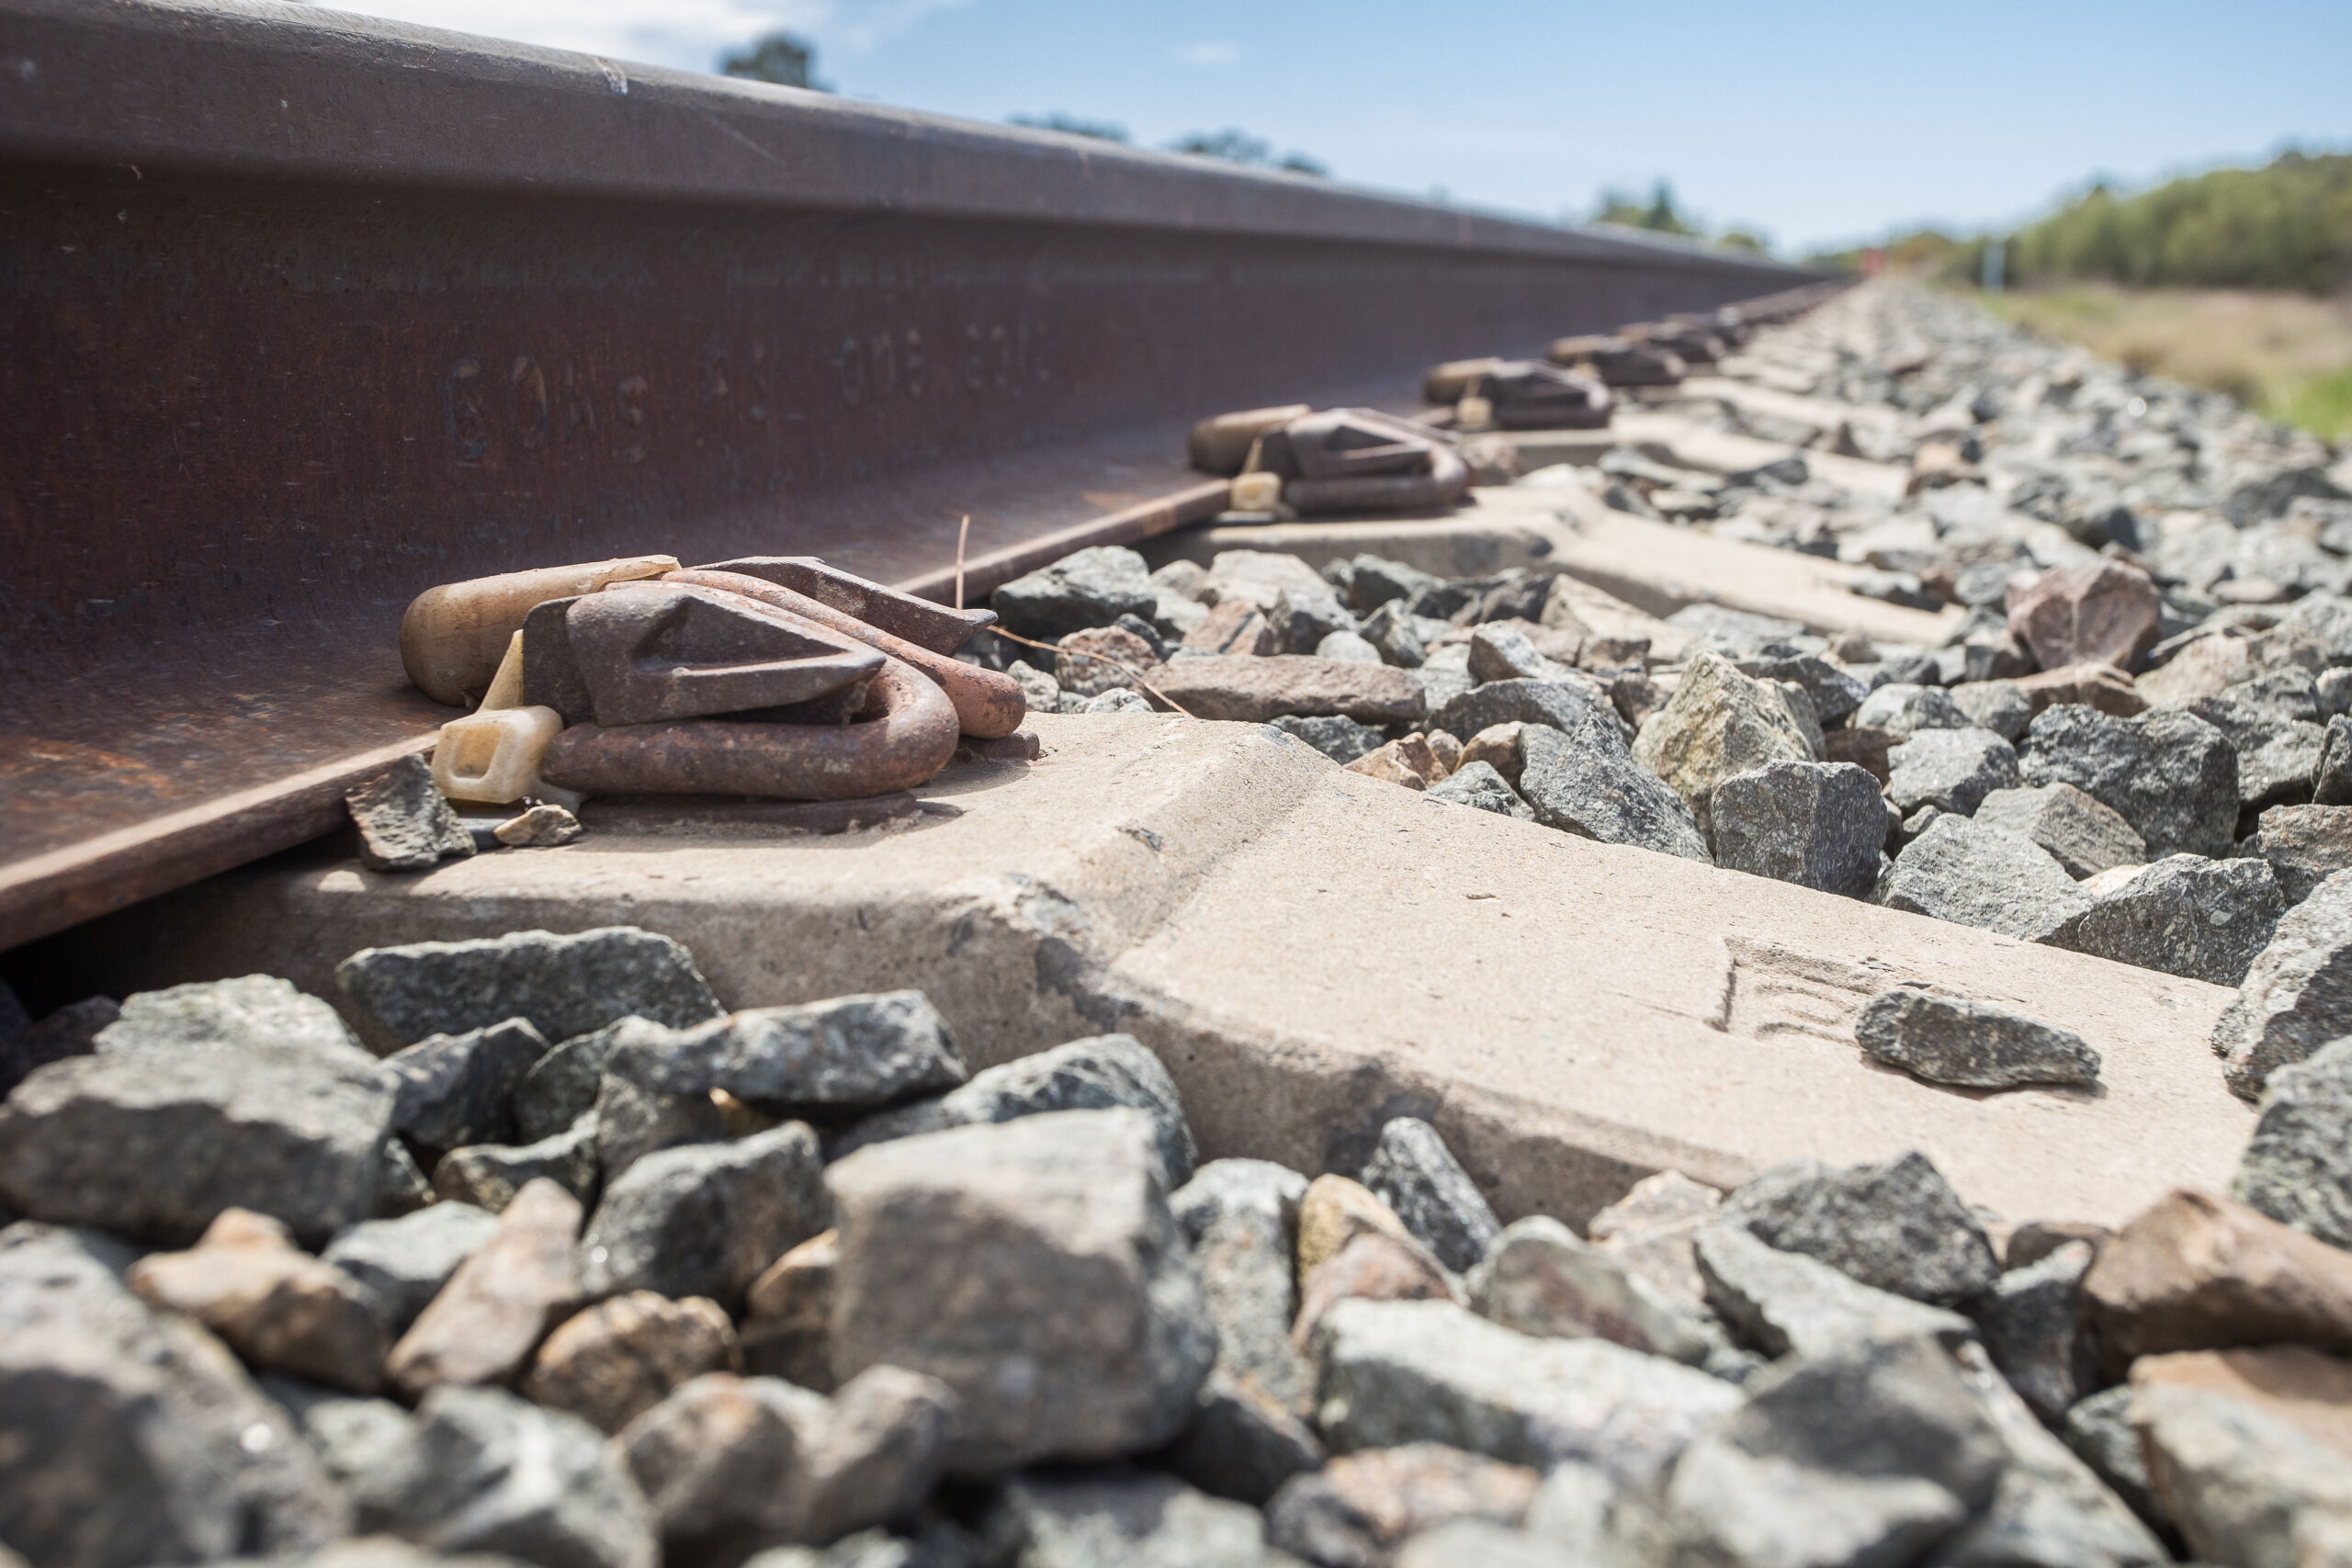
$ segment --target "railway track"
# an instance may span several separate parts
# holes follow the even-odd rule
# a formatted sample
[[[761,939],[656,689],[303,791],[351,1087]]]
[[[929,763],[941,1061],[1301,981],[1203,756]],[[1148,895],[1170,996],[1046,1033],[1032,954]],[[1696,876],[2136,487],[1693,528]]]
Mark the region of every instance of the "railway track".
[[[1804,280],[1774,264],[1529,224],[1170,156],[277,6],[15,0],[0,6],[0,165],[9,345],[0,381],[11,414],[4,506],[17,556],[0,606],[0,948],[312,837],[337,821],[343,788],[424,739],[445,716],[401,681],[390,637],[403,604],[431,584],[545,563],[667,549],[689,559],[816,553],[861,574],[941,593],[967,514],[973,593],[1081,543],[1132,540],[1208,514],[1224,493],[1182,468],[1183,428],[1207,412],[1274,401],[1393,401],[1429,362],[1468,350],[1529,352],[1559,334],[1761,295]]]

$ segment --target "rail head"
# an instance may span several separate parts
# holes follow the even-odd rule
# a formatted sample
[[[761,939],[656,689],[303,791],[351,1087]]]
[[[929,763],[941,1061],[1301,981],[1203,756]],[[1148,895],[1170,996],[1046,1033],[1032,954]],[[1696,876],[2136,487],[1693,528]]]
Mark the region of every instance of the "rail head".
[[[1676,247],[1382,194],[1326,180],[1035,130],[984,124],[802,90],[508,42],[269,0],[0,0],[0,161],[554,195],[1368,243],[1657,270],[1750,274],[1759,281],[1804,276],[1770,260]]]

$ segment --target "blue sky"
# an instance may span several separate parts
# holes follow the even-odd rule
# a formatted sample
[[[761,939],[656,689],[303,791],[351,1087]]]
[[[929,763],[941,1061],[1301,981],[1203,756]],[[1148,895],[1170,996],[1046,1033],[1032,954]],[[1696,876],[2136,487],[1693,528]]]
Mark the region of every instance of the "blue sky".
[[[2101,172],[2137,183],[2183,166],[2259,160],[2281,143],[2352,148],[2352,0],[2240,0],[2229,5],[2066,3],[1734,5],[1702,0],[1611,6],[1520,0],[1448,6],[1359,0],[1352,3],[1113,5],[1086,0],[324,0],[336,7],[654,63],[705,69],[723,47],[784,26],[817,43],[820,73],[843,94],[980,119],[1056,111],[1123,124],[1145,145],[1231,125],[1317,157],[1342,181],[1551,217],[1583,215],[1602,186],[1638,187],[1669,177],[1688,208],[1713,223],[1757,225],[1789,250],[1851,240],[1928,219],[1971,226],[2016,220]]]

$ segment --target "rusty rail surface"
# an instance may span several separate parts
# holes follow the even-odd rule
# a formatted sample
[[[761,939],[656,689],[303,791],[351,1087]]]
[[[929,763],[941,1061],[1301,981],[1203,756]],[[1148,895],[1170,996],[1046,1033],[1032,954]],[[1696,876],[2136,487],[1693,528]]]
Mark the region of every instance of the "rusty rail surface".
[[[0,949],[332,829],[341,787],[452,716],[404,684],[393,639],[404,603],[432,583],[531,566],[661,549],[688,560],[816,553],[865,575],[944,596],[960,515],[971,515],[972,593],[1080,543],[1137,538],[1214,512],[1222,492],[1181,468],[1187,423],[1231,406],[1403,398],[1430,361],[1471,353],[1533,353],[1558,334],[1785,289],[1806,276],[1770,265],[1380,197],[1307,179],[275,5],[0,0],[0,284],[6,297],[5,522],[12,557],[0,609]]]

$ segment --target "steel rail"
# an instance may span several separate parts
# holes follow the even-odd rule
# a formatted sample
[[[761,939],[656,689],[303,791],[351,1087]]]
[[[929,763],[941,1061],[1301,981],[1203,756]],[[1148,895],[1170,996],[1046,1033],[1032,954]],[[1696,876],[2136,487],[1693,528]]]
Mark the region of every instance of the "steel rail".
[[[945,595],[960,515],[970,514],[972,594],[1079,544],[1138,538],[1214,512],[1219,491],[1181,467],[1188,422],[1228,407],[1407,397],[1428,362],[1472,352],[1534,353],[1558,334],[1785,289],[1807,276],[1766,263],[1394,199],[1307,179],[269,4],[0,0],[0,404],[8,410],[0,502],[12,563],[0,594],[0,949],[313,836],[334,824],[338,789],[452,716],[404,685],[393,643],[401,606],[432,583],[554,562],[665,549],[690,562],[760,554],[819,554],[866,576]]]

